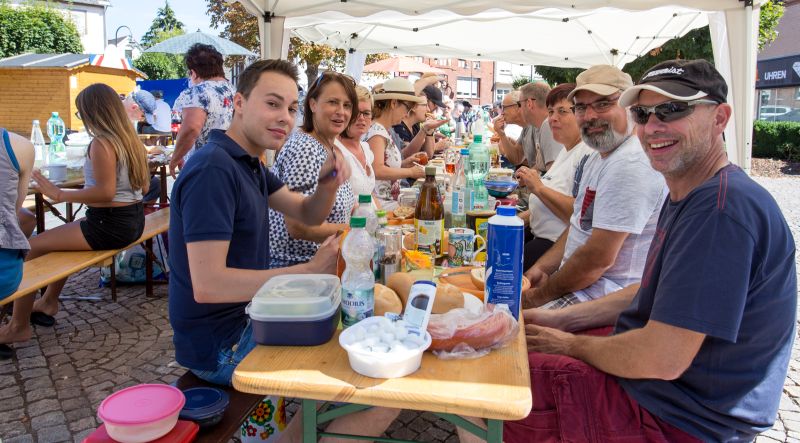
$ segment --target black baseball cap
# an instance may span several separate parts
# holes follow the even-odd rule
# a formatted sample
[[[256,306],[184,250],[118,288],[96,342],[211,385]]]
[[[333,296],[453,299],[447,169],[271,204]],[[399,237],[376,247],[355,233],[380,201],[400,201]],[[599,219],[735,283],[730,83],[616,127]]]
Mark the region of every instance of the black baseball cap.
[[[673,99],[689,101],[704,98],[720,103],[726,103],[728,88],[724,79],[711,63],[702,59],[695,60],[672,60],[659,63],[647,71],[642,77],[638,84],[624,91],[619,100],[619,105],[623,107],[631,106],[637,102],[640,91],[649,90]]]
[[[433,85],[427,85],[422,91],[429,101],[433,102],[437,107],[444,108],[446,107],[443,101],[443,95],[440,89]]]

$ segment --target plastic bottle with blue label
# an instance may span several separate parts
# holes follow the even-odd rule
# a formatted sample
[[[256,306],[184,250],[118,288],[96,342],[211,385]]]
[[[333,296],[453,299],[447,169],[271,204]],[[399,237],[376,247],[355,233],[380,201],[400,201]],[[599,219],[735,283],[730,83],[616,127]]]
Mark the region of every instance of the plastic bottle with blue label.
[[[51,117],[47,123],[47,131],[50,142],[48,153],[48,163],[62,163],[66,154],[66,149],[63,140],[66,132],[65,123],[59,116],[58,112],[52,112]]]
[[[344,327],[348,327],[364,319],[373,315],[374,307],[374,292],[375,276],[369,265],[374,253],[374,239],[366,230],[366,217],[352,217],[350,223],[351,229],[344,241],[342,248],[342,255],[346,263],[346,267],[341,279],[342,291],[342,323]]]
[[[488,220],[487,249],[487,257],[485,273],[485,298],[487,304],[506,304],[513,316],[518,319],[521,303],[521,294],[523,270],[524,232],[524,223],[516,214],[516,208],[509,206],[499,206],[496,214]]]
[[[472,143],[469,147],[469,158],[467,164],[467,184],[472,196],[469,208],[471,210],[482,210],[488,208],[488,191],[485,186],[485,180],[489,171],[490,157],[488,147],[483,142],[483,134],[476,134]]]

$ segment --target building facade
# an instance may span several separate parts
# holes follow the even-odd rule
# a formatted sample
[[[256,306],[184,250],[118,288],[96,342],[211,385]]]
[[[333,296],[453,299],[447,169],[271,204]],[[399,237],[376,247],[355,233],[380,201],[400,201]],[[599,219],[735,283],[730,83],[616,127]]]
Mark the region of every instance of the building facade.
[[[538,81],[543,79],[535,70],[535,66],[531,65],[515,64],[507,62],[496,62],[495,68],[494,100],[498,101],[502,100],[504,96],[513,90],[513,83],[515,79],[523,78],[534,79],[531,81]]]
[[[784,4],[785,10],[777,28],[778,36],[774,42],[760,51],[758,55],[756,87],[757,91],[755,114],[756,119],[772,121],[793,121],[800,122],[800,25],[800,0],[786,0]]]
[[[452,91],[453,99],[457,101],[468,101],[474,105],[487,105],[494,102],[495,62],[482,60],[469,60],[454,58],[429,58],[417,57],[416,59],[433,67],[438,68],[446,73],[442,76],[446,78],[447,83],[446,87],[447,91]]]
[[[83,47],[83,52],[87,54],[104,54],[106,43],[106,12],[111,3],[107,0],[50,0],[47,5],[61,10],[65,17],[71,20],[76,25]],[[8,4],[13,7],[25,6],[30,4],[30,0],[8,0]]]

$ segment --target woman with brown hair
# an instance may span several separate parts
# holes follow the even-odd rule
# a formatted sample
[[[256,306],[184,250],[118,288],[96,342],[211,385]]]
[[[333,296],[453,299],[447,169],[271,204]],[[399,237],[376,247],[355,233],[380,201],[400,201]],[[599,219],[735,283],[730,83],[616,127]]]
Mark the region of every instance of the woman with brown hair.
[[[173,109],[181,114],[181,126],[176,138],[175,149],[170,161],[169,169],[173,177],[177,168],[181,167],[194,150],[205,145],[212,129],[228,130],[233,114],[233,98],[236,90],[224,76],[223,57],[213,46],[197,43],[188,50],[185,57],[189,87],[182,92],[176,100]]]
[[[372,149],[374,157],[373,166],[376,178],[375,192],[383,209],[391,210],[396,207],[400,188],[399,179],[410,178],[416,179],[424,177],[424,168],[413,165],[417,158],[416,154],[403,160],[400,149],[394,141],[389,131],[391,127],[401,122],[404,116],[419,103],[426,103],[426,98],[417,96],[411,83],[404,78],[396,77],[385,82],[373,91],[373,122],[365,138]]]
[[[150,179],[145,149],[129,120],[118,94],[106,84],[92,84],[79,93],[76,99],[77,113],[93,140],[89,146],[84,166],[85,186],[81,189],[61,189],[51,182],[38,171],[32,173],[39,191],[52,201],[84,204],[88,207],[85,218],[45,231],[30,240],[31,250],[25,259],[29,260],[53,251],[100,250],[117,249],[128,245],[140,237],[144,228],[144,215],[141,201],[143,192],[147,192]],[[9,343],[29,340],[31,334],[30,322],[44,326],[52,326],[55,321],[52,316],[58,311],[58,297],[65,283],[65,279],[48,286],[43,297],[34,303],[35,294],[15,300],[12,321],[0,330],[0,343]]]
[[[354,81],[351,77],[331,71],[325,71],[313,82],[305,98],[303,124],[298,130],[293,132],[277,156],[272,171],[290,190],[307,195],[315,193],[320,170],[330,155],[336,157],[338,148],[334,147],[336,138],[358,119],[358,100]],[[347,182],[339,187],[334,205],[326,221],[319,226],[310,226],[300,220],[285,217],[282,213],[270,209],[269,214],[271,268],[285,267],[307,262],[313,257],[322,242],[332,235],[348,227],[350,216],[356,202],[350,183]]]

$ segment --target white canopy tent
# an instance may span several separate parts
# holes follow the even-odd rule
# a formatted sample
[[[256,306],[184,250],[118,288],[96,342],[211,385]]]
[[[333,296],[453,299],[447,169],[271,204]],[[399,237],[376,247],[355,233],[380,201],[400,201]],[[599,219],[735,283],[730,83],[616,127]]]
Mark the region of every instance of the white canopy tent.
[[[729,159],[749,171],[752,137],[752,113],[755,90],[756,49],[759,0],[585,0],[578,5],[564,0],[505,0],[499,10],[497,2],[481,0],[321,0],[238,0],[250,12],[260,17],[261,57],[287,57],[289,35],[293,34],[305,40],[348,49],[348,71],[359,72],[366,53],[379,52],[437,57],[496,60],[527,64],[585,68],[595,64],[611,64],[619,67],[674,37],[706,24],[710,25],[716,66],[728,81],[730,102],[734,109],[733,118],[726,131]]]

